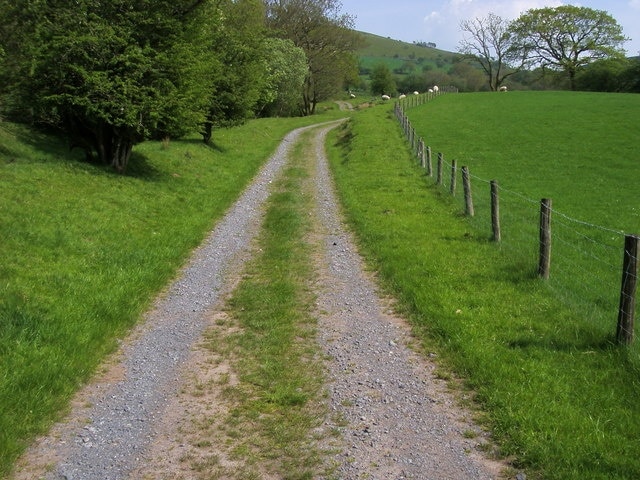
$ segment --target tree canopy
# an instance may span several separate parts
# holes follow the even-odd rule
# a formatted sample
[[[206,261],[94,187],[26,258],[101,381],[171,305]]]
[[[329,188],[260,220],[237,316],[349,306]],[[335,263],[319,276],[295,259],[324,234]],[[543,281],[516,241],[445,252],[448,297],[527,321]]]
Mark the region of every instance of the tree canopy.
[[[209,2],[191,0],[151,1],[115,0],[108,2],[93,0],[79,0],[75,2],[36,2],[24,0],[13,3],[12,20],[4,25],[7,30],[20,26],[23,35],[11,40],[16,48],[4,79],[10,84],[13,112],[35,122],[59,129],[69,134],[74,145],[85,149],[88,156],[95,155],[118,171],[125,170],[134,144],[157,133],[178,135],[202,122],[205,100],[211,88],[201,65],[211,59],[203,45],[204,26],[209,16]]]
[[[353,77],[357,69],[357,62],[354,53],[362,41],[359,34],[353,30],[353,20],[351,16],[340,13],[341,5],[337,0],[265,0],[267,25],[277,36],[288,39],[303,50],[307,58],[308,70],[303,89],[302,102],[302,114],[313,114],[317,103],[330,97],[341,89],[346,78]]]
[[[125,171],[134,144],[148,138],[178,137],[200,130],[206,143],[211,140],[213,129],[237,124],[255,115],[312,114],[318,101],[329,98],[342,88],[347,78],[353,78],[357,63],[353,54],[360,36],[350,29],[352,17],[340,14],[340,4],[334,0],[79,0],[70,2],[55,0],[0,0],[0,110],[10,119],[52,128],[68,135],[72,146],[84,149],[88,159],[98,159],[119,171]]]
[[[576,88],[575,78],[579,69],[598,59],[624,57],[624,50],[620,47],[625,40],[621,27],[614,18],[604,11],[568,5],[551,8],[531,9],[514,21],[511,28],[517,43],[534,65],[564,72],[567,76],[572,89]]]

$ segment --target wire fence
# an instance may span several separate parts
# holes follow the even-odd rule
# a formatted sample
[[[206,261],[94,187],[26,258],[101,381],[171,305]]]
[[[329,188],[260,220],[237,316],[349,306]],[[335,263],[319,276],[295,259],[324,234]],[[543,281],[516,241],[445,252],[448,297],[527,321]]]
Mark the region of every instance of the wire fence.
[[[599,333],[605,343],[615,337],[616,343],[628,345],[633,343],[639,237],[570,217],[552,208],[551,199],[533,199],[500,185],[498,181],[478,177],[465,166],[459,167],[454,160],[448,160],[443,152],[434,153],[415,132],[405,112],[405,108],[420,105],[434,98],[434,95],[424,95],[424,101],[402,99],[396,103],[395,113],[412,150],[430,181],[459,201],[474,229],[487,234],[504,254],[508,256],[514,271],[504,273],[516,279],[521,275],[540,276],[554,295]],[[549,214],[548,225],[543,228],[545,211]],[[640,361],[640,346],[633,349]]]

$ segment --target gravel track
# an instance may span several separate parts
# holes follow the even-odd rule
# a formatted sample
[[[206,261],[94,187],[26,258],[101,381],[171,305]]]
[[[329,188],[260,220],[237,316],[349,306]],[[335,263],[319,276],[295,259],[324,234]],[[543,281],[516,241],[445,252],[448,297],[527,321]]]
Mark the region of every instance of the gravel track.
[[[404,321],[394,316],[387,303],[379,298],[372,278],[365,270],[351,236],[343,226],[323,147],[326,134],[336,123],[319,128],[312,126],[290,132],[253,182],[194,255],[177,280],[159,300],[123,348],[108,376],[85,388],[67,420],[55,426],[50,434],[38,441],[18,464],[15,480],[42,478],[49,480],[118,480],[135,477],[141,463],[158,456],[151,447],[159,431],[166,431],[166,407],[176,401],[192,347],[198,342],[210,319],[212,309],[230,289],[229,273],[241,271],[243,262],[249,257],[251,243],[261,226],[264,202],[269,196],[270,185],[280,174],[291,146],[305,129],[318,128],[313,138],[317,161],[313,182],[317,199],[315,237],[323,244],[317,265],[320,274],[317,289],[319,343],[328,355],[330,416],[324,428],[342,430],[342,449],[332,457],[339,479],[497,479],[502,465],[485,459],[476,449],[483,436],[471,439],[464,433],[477,428],[465,420],[466,414],[457,408],[444,384],[433,377],[434,365],[412,351],[410,331]],[[143,478],[170,478],[158,473]],[[188,473],[174,478],[197,478]]]
[[[467,413],[457,407],[444,383],[433,376],[434,365],[417,355],[411,347],[412,339],[406,322],[394,315],[389,303],[381,299],[371,275],[367,272],[351,234],[344,227],[328,169],[324,148],[324,131],[315,137],[317,165],[316,182],[317,211],[323,232],[324,256],[318,266],[321,272],[317,304],[319,315],[319,338],[325,350],[333,360],[329,363],[331,407],[339,421],[330,426],[342,430],[345,446],[335,458],[341,480],[369,479],[471,479],[486,480],[498,477],[502,466],[479,455],[477,447],[482,440],[482,432],[466,418]],[[478,437],[466,438],[472,430]]]

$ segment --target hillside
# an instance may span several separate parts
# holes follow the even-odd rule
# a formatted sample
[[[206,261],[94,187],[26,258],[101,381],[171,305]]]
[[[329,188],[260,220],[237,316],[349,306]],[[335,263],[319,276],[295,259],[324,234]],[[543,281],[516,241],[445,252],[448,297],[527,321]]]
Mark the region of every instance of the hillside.
[[[361,72],[380,62],[386,63],[393,72],[400,73],[401,68],[405,74],[415,69],[421,71],[428,69],[447,71],[458,54],[446,51],[405,42],[364,32],[359,32],[365,37],[366,45],[357,52],[360,60]]]

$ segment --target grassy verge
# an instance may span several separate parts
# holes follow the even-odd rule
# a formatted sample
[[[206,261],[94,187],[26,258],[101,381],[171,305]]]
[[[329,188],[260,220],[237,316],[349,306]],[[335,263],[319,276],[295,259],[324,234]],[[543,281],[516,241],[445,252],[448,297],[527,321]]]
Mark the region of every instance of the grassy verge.
[[[380,273],[385,285],[400,300],[399,307],[412,321],[416,331],[431,348],[437,348],[448,365],[473,389],[504,456],[513,459],[516,468],[526,468],[531,478],[566,479],[624,479],[640,477],[640,462],[637,455],[640,432],[640,408],[635,400],[640,392],[639,372],[625,350],[613,347],[609,336],[570,310],[532,275],[532,268],[506,255],[488,240],[488,235],[460,216],[460,205],[427,180],[412,159],[389,107],[378,107],[355,115],[350,124],[333,138],[330,154],[339,192],[367,259]]]
[[[331,108],[324,114],[312,118],[256,120],[238,128],[214,132],[215,148],[205,147],[197,137],[168,143],[149,142],[136,147],[128,175],[119,175],[83,162],[69,153],[65,143],[12,124],[0,123],[0,335],[0,476],[7,474],[13,462],[35,435],[42,433],[63,412],[72,393],[90,377],[103,356],[116,348],[117,342],[139,318],[159,291],[172,279],[188,255],[232,203],[287,132],[297,127],[345,115]]]
[[[214,335],[208,346],[214,351],[232,352],[232,364],[240,382],[226,387],[225,395],[232,406],[224,425],[225,436],[230,440],[231,457],[244,466],[223,473],[237,479],[263,478],[266,473],[284,479],[316,479],[324,461],[310,432],[321,425],[325,412],[320,401],[324,376],[313,337],[316,323],[310,314],[313,308],[313,297],[308,287],[312,277],[312,266],[308,260],[313,248],[304,240],[309,231],[310,197],[303,192],[303,184],[309,173],[303,162],[314,155],[308,152],[309,144],[303,137],[292,154],[293,159],[269,200],[263,231],[258,242],[259,254],[251,263],[242,281],[229,302],[228,309],[239,329],[222,340]]]

